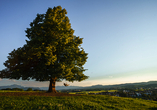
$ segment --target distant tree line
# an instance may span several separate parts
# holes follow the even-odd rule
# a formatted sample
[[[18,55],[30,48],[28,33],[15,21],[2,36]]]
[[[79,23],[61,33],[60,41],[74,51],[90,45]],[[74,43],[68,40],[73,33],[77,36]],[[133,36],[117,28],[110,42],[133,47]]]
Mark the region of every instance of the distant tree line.
[[[0,90],[4,90],[17,91],[25,91],[23,89],[19,88],[4,88],[6,89],[2,89]],[[32,88],[28,88],[28,89],[25,90],[27,91],[33,91],[33,90]],[[38,90],[34,90],[35,91],[40,91]]]

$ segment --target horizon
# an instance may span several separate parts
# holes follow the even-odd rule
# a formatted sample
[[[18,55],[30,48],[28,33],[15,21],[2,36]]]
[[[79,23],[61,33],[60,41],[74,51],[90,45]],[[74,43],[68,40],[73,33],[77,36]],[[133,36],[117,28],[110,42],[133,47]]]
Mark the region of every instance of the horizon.
[[[143,82],[139,82],[125,83],[116,84],[106,85],[99,84],[88,86],[75,86],[78,87],[86,87],[99,86],[99,85],[102,86],[106,86],[119,85],[127,84],[131,84],[144,83],[153,82],[157,82],[157,80],[155,81],[149,81]],[[9,86],[16,85],[24,87],[37,87],[39,86],[24,86],[17,84],[13,84],[9,85],[5,85],[5,86]],[[61,86],[56,86],[59,87],[66,87],[63,85]],[[39,87],[40,88],[43,88],[41,87],[43,86]],[[1,85],[0,87],[2,87]],[[73,85],[72,87],[74,87]],[[47,88],[48,88],[48,87],[47,86]]]
[[[98,84],[87,86],[86,86],[72,85],[72,87],[76,86],[77,87],[89,87],[101,85],[102,86],[108,86],[117,85],[130,84],[143,83],[153,82],[157,82],[157,80],[153,80],[149,81],[137,82],[132,82],[128,83],[130,82],[126,83],[120,83],[116,84],[118,83],[114,84],[108,84],[104,85],[102,84]],[[16,85],[24,87],[40,87],[38,88],[47,87],[48,89],[48,86],[30,86],[28,85],[26,86],[18,84],[11,84],[9,85],[2,85],[5,86],[9,86]],[[66,87],[63,85],[56,85],[56,87]],[[41,82],[40,81],[40,83],[41,83]],[[0,85],[0,87],[1,87],[1,86]]]
[[[53,1],[49,0],[45,1],[30,1],[32,0],[22,1],[18,0],[14,1],[8,1],[2,1],[0,5],[0,14],[3,15],[0,19],[0,36],[1,40],[0,45],[1,54],[0,61],[0,70],[5,68],[3,64],[7,59],[8,54],[14,49],[21,47],[26,44],[25,40],[27,39],[26,35],[25,30],[30,27],[29,25],[36,17],[37,13],[42,14],[46,13],[47,9],[50,7],[59,6],[59,5],[67,10],[67,17],[70,19],[71,27],[75,30],[74,35],[79,36],[83,39],[83,44],[81,45],[88,54],[88,58],[86,64],[85,62],[84,68],[89,69],[83,73],[89,77],[89,79],[79,82],[70,83],[70,82],[64,80],[61,82],[57,82],[55,86],[63,85],[64,81],[68,83],[72,86],[88,86],[100,84],[102,85],[115,84],[137,82],[143,82],[152,81],[157,79],[157,42],[157,16],[156,12],[157,8],[157,1],[153,0],[134,0],[128,1],[122,0],[118,1],[114,0],[102,0],[98,1],[92,0],[82,1],[84,0],[72,1],[67,2],[63,0]],[[41,82],[33,80],[28,81],[18,80],[0,79],[0,86],[11,84],[18,84],[26,86],[41,86],[48,87],[50,82]]]

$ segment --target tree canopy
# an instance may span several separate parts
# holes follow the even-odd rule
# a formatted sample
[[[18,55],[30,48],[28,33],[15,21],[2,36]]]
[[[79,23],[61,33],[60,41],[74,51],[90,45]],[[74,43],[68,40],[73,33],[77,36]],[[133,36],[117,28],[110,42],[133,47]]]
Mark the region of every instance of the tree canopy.
[[[27,28],[25,32],[26,32],[26,37],[30,40],[26,40],[26,44],[24,46],[12,51],[13,52],[9,53],[8,60],[6,60],[4,64],[6,68],[1,71],[0,74],[0,78],[20,79],[25,80],[35,79],[37,81],[50,81],[49,91],[54,93],[55,89],[55,83],[56,81],[60,81],[64,79],[71,82],[76,81],[80,81],[84,80],[88,78],[89,77],[83,74],[83,73],[86,69],[85,70],[83,66],[86,62],[88,57],[86,56],[88,55],[81,46],[82,42],[83,39],[74,35],[74,31],[71,27],[70,21],[68,17],[66,16],[67,12],[67,11],[60,6],[58,6],[53,8],[48,8],[46,14],[37,14],[36,18],[30,24],[30,28]]]

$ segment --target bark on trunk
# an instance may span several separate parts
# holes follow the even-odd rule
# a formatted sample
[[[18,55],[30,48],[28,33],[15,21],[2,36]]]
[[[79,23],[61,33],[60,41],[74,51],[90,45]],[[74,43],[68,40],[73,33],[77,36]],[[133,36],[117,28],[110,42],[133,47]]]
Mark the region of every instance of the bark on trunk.
[[[55,90],[55,86],[56,78],[51,78],[50,81],[49,88],[48,92],[57,93],[56,88]]]

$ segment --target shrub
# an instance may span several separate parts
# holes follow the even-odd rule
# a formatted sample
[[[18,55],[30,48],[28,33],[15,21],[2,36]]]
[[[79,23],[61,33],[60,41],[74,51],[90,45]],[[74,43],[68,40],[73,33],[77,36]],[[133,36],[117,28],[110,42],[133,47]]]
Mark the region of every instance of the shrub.
[[[27,91],[33,91],[32,88],[28,88]]]
[[[17,91],[23,91],[23,89],[19,88],[12,88],[12,90]]]

